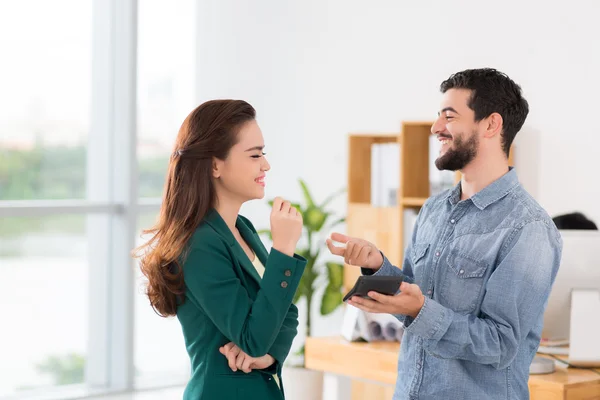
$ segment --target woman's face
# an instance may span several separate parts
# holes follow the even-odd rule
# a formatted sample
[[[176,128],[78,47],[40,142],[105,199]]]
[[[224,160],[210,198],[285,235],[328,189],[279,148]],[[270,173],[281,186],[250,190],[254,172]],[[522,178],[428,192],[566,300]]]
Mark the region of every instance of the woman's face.
[[[264,154],[264,139],[261,131],[255,120],[243,124],[238,133],[238,141],[231,149],[226,159],[222,160],[215,159],[213,165],[213,175],[219,199],[224,197],[241,203],[254,199],[262,199],[265,194],[265,173],[271,168]]]

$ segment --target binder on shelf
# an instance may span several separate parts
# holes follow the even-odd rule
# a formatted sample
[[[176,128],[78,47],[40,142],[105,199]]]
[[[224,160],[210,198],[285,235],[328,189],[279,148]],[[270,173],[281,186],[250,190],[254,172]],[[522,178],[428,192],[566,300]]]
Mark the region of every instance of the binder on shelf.
[[[389,207],[396,206],[399,200],[397,196],[399,185],[400,175],[400,149],[398,143],[373,143],[371,147],[371,205],[374,207]]]

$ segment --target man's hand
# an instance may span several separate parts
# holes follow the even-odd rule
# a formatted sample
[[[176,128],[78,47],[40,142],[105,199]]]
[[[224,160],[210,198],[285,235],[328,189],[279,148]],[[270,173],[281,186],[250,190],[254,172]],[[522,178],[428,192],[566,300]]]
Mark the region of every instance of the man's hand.
[[[424,305],[425,299],[419,286],[415,284],[410,284],[406,282],[402,282],[399,294],[390,296],[381,294],[376,292],[369,292],[368,295],[371,299],[367,299],[357,296],[353,296],[348,303],[364,311],[372,313],[382,313],[407,315],[416,318]]]
[[[342,256],[346,264],[377,270],[380,268],[383,263],[383,258],[381,253],[375,245],[365,240],[351,237],[338,233],[332,233],[331,238],[326,240],[326,243],[331,253],[335,255]],[[334,246],[333,241],[345,243],[345,247]]]
[[[232,342],[230,342],[219,348],[220,353],[224,355],[227,358],[229,366],[234,373],[239,369],[246,373],[250,373],[254,369],[264,369],[269,367],[276,361],[271,355],[267,354],[261,357],[255,358],[249,356],[245,353],[236,345]]]

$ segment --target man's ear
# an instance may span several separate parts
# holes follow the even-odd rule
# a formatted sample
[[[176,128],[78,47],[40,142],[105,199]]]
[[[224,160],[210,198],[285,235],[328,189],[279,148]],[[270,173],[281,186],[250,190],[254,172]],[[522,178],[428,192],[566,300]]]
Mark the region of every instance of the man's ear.
[[[493,113],[485,119],[486,126],[485,127],[484,138],[491,138],[495,136],[500,136],[503,128],[503,120],[502,116],[498,113]]]
[[[212,164],[212,174],[215,179],[219,179],[220,178],[223,167],[223,161],[213,157]]]

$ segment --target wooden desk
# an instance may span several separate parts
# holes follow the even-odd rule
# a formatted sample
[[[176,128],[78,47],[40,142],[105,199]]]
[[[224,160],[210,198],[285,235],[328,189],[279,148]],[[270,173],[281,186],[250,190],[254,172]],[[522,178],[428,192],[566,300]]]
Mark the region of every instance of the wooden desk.
[[[368,400],[391,400],[396,379],[399,342],[351,343],[340,337],[310,337],[306,339],[305,350],[305,362],[306,368],[322,371],[357,379],[352,386],[352,400],[370,399]],[[600,376],[592,371],[558,367],[554,373],[545,375],[531,375],[529,380],[530,400],[600,400]],[[375,382],[379,384],[370,384],[364,380]]]

